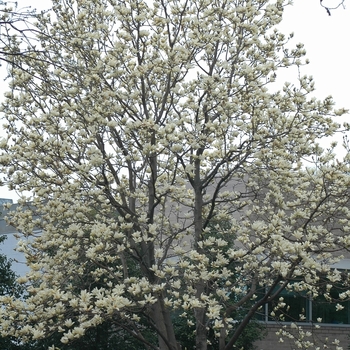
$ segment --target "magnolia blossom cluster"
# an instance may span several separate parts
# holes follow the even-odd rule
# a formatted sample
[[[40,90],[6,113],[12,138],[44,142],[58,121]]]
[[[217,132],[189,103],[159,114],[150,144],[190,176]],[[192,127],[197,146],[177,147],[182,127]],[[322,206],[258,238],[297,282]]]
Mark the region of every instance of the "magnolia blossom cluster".
[[[305,331],[302,327],[294,323],[291,323],[290,327],[284,326],[278,331],[276,333],[277,336],[280,336],[279,341],[280,343],[284,343],[284,339],[290,339],[295,340],[295,344],[297,348],[304,349],[313,349],[318,350],[330,348],[336,350],[343,350],[344,348],[340,345],[340,341],[337,339],[332,340],[327,337],[325,341],[321,347],[317,345],[317,340],[315,340],[315,334],[313,334],[313,330],[309,331]],[[320,328],[317,324],[315,328]]]
[[[205,350],[208,343],[218,342],[220,350],[232,348],[251,319],[285,289],[316,297],[322,290],[334,305],[349,298],[349,277],[330,268],[349,249],[350,241],[346,233],[350,226],[349,195],[350,179],[347,164],[334,161],[334,155],[321,149],[316,140],[339,131],[339,126],[331,117],[346,112],[334,109],[331,97],[320,101],[308,96],[315,89],[312,77],[300,76],[277,92],[270,92],[269,87],[275,80],[278,69],[306,64],[304,45],[289,48],[290,37],[276,30],[288,1],[279,0],[225,1],[193,0],[146,1],[138,0],[54,0],[52,11],[38,16],[37,35],[41,49],[26,56],[14,56],[10,69],[11,87],[2,106],[6,135],[0,142],[0,164],[9,187],[22,194],[17,211],[10,213],[7,219],[23,235],[17,249],[25,254],[31,272],[19,279],[28,292],[24,298],[2,296],[1,332],[24,340],[44,338],[58,331],[64,344],[83,336],[88,329],[110,321],[114,330],[127,328],[140,342],[147,342],[142,333],[145,318],[158,336],[159,349],[179,349],[172,316],[179,315],[195,328],[196,348]],[[331,287],[342,285],[341,300],[332,300]],[[304,160],[313,158],[313,165],[305,169]],[[278,308],[288,307],[282,300]]]

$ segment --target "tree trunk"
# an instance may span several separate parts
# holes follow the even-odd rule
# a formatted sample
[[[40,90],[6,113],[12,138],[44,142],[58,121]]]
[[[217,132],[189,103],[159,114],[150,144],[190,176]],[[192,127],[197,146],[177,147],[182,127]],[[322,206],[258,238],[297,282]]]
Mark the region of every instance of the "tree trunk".
[[[159,296],[157,302],[152,305],[151,313],[151,317],[157,329],[158,334],[159,346],[159,350],[181,350],[181,346],[177,343],[173,326],[169,311],[165,307],[162,296]]]
[[[196,320],[196,349],[205,350],[207,349],[207,333],[205,321],[206,321],[206,312],[205,308],[196,308],[194,312]]]
[[[200,176],[200,160],[196,158],[195,162],[195,176],[193,184],[194,189],[195,193],[194,216],[194,225],[195,229],[194,246],[199,253],[203,253],[202,249],[197,245],[202,238],[203,222],[203,197]],[[196,349],[201,350],[207,350],[207,340],[206,317],[206,307],[201,308],[196,308],[194,311],[196,322]],[[196,297],[199,299],[202,294],[205,294],[205,284],[203,280],[199,280],[196,286]],[[202,151],[198,151],[198,155],[203,152]]]

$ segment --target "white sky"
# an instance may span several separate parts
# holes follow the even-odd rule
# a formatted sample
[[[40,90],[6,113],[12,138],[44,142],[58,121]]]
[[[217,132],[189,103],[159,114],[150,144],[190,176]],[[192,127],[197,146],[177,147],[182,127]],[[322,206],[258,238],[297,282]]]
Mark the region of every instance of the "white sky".
[[[350,108],[350,92],[349,88],[350,76],[350,47],[349,43],[350,29],[350,0],[345,0],[346,10],[341,7],[336,10],[332,11],[332,15],[328,16],[325,10],[319,4],[319,0],[294,0],[294,5],[288,8],[285,18],[280,27],[283,32],[288,33],[292,31],[295,33],[294,39],[298,42],[302,42],[305,46],[310,63],[304,70],[306,75],[313,75],[316,83],[316,95],[321,98],[329,95],[333,96],[339,107],[346,107]],[[337,4],[340,0],[328,0],[328,4]],[[326,4],[326,0],[322,1]]]
[[[350,0],[345,0],[346,9],[340,7],[336,10],[332,11],[332,15],[328,16],[325,9],[321,7],[318,0],[294,0],[294,5],[289,7],[286,11],[284,19],[280,27],[281,31],[286,34],[294,31],[294,39],[295,43],[300,42],[304,43],[310,63],[308,66],[304,67],[302,73],[313,76],[316,84],[316,97],[323,98],[329,95],[333,96],[338,108],[344,107],[350,109],[350,91],[349,87],[350,77],[350,47],[349,43],[350,29]],[[51,2],[48,0],[30,0],[30,6],[39,9],[48,8]],[[17,195],[13,192],[9,192],[6,188],[0,188],[0,197],[16,199]],[[331,7],[336,6],[340,0],[323,0],[323,3]],[[285,80],[292,80],[295,76],[295,72],[285,70]],[[28,0],[21,0],[18,2],[24,6],[28,6]],[[6,91],[6,82],[2,89]],[[337,141],[341,142],[341,135]]]

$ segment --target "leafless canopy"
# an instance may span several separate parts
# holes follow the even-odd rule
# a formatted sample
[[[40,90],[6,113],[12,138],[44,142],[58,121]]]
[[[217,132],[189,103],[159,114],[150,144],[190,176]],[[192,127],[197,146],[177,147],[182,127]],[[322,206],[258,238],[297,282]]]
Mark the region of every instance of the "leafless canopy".
[[[323,4],[323,0],[320,0],[320,4],[327,12],[330,17],[331,15],[331,10],[334,10],[339,8],[340,7],[346,8],[345,7],[345,0],[339,1],[341,2],[336,3],[336,5],[330,6]]]
[[[27,55],[37,50],[36,45],[37,41],[35,38],[36,29],[34,28],[33,23],[36,17],[36,10],[30,7],[19,8],[17,2],[8,2],[0,1],[0,64],[3,62],[13,62],[12,57],[20,55]],[[12,45],[16,42],[21,44],[19,45]],[[16,50],[12,49],[17,46]]]

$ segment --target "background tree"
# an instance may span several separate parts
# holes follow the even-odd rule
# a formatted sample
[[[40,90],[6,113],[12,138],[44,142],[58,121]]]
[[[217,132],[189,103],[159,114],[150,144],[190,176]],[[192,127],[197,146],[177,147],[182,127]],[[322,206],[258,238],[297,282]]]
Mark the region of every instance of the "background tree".
[[[189,327],[195,326],[196,349],[207,350],[212,334],[219,349],[232,349],[252,319],[261,311],[264,304],[278,298],[283,289],[303,291],[315,297],[324,283],[335,283],[340,277],[330,266],[349,248],[350,241],[344,233],[349,227],[349,179],[346,163],[334,162],[333,150],[323,151],[316,141],[340,130],[330,116],[342,115],[344,110],[333,110],[334,103],[329,96],[322,102],[310,96],[315,88],[312,78],[299,74],[305,52],[302,44],[288,49],[288,38],[274,27],[280,22],[287,1],[157,0],[151,4],[141,0],[54,0],[52,12],[38,16],[37,38],[44,51],[14,57],[10,71],[12,79],[2,107],[7,135],[1,142],[2,153],[0,159],[9,187],[23,194],[18,211],[8,219],[25,236],[18,246],[26,255],[31,271],[22,279],[28,294],[27,300],[5,297],[6,308],[1,309],[2,333],[20,336],[24,341],[45,338],[58,331],[62,333],[61,342],[66,345],[105,322],[122,328],[150,349],[180,349],[174,326],[174,312],[187,320]],[[279,68],[296,67],[296,83],[286,83],[279,92],[274,82]],[[158,338],[157,344],[150,342],[145,334],[151,328]],[[138,275],[130,274],[130,260],[136,266]],[[303,167],[304,161],[311,161],[312,168]],[[348,277],[341,284],[348,290]]]
[[[18,296],[21,294],[21,289],[19,284],[17,284],[16,279],[16,274],[12,271],[11,267],[11,263],[4,254],[0,254],[0,295],[5,295],[14,294]],[[3,243],[6,238],[6,236],[0,236],[0,243]]]
[[[22,295],[23,291],[22,287],[16,280],[17,277],[15,273],[11,268],[11,261],[2,253],[2,249],[0,249],[1,252],[0,257],[0,296],[13,295],[19,297]],[[27,350],[27,348],[23,346],[13,337],[0,337],[0,348],[8,350]],[[7,236],[0,236],[0,243],[3,243]]]

